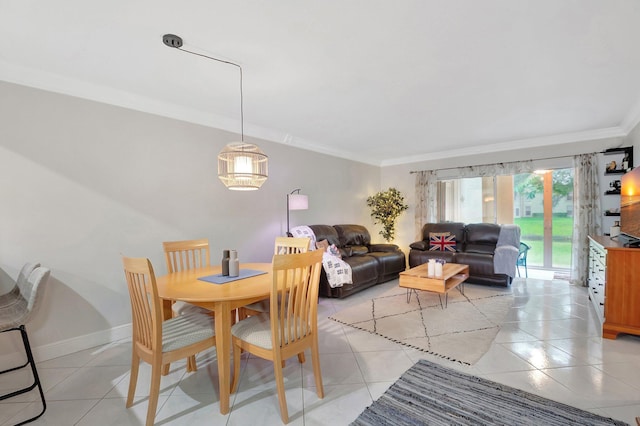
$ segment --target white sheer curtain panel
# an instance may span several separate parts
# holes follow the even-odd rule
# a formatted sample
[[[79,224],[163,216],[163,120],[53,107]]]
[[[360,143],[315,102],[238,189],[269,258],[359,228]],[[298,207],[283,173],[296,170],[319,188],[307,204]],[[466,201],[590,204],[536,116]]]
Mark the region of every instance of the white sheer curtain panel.
[[[416,172],[415,197],[416,201],[415,210],[415,219],[416,241],[423,239],[421,233],[423,224],[437,221],[437,181],[436,172],[432,170],[421,171]]]
[[[574,156],[574,192],[573,196],[574,212],[574,220],[573,224],[571,282],[578,285],[587,286],[588,260],[588,235],[600,235],[601,229],[602,214],[600,204],[600,192],[598,180],[597,160],[596,153]]]

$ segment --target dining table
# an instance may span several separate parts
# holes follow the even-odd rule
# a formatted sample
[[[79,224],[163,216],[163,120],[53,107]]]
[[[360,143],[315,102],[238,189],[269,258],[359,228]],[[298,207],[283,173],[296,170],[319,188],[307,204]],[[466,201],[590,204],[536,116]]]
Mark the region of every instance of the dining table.
[[[164,319],[169,319],[172,315],[171,301],[178,300],[188,302],[214,312],[215,334],[219,382],[220,414],[228,414],[229,408],[231,378],[231,353],[232,349],[231,334],[231,328],[235,319],[235,309],[269,297],[272,283],[272,263],[247,263],[240,265],[241,276],[245,270],[263,271],[264,273],[220,284],[205,281],[199,278],[221,275],[221,265],[204,267],[170,273],[156,278],[158,294],[162,301]]]

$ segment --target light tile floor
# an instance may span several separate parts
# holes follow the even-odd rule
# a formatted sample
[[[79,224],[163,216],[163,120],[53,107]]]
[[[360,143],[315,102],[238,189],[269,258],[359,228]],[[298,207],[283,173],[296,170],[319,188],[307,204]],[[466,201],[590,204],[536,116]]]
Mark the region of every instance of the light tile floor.
[[[407,369],[421,357],[606,416],[634,424],[635,415],[640,415],[640,337],[622,335],[615,340],[603,339],[585,288],[570,286],[565,280],[516,279],[511,288],[517,298],[505,324],[486,355],[470,368],[442,360],[326,319],[329,315],[397,285],[397,280],[377,286],[342,300],[321,299],[319,310],[321,361],[326,398],[317,399],[310,359],[301,366],[295,358],[287,362],[285,373],[287,400],[291,425],[345,425],[354,420],[361,411],[375,400]],[[146,412],[150,369],[143,363],[133,408],[125,409],[130,357],[130,342],[116,342],[40,363],[38,367],[46,390],[48,409],[44,416],[33,424],[52,425],[142,425]],[[239,390],[232,398],[232,409],[228,415],[219,414],[215,350],[198,355],[198,372],[186,374],[183,362],[172,366],[171,374],[162,378],[156,425],[276,425],[281,423],[271,363],[254,358],[244,357]],[[0,425],[12,425],[40,409],[35,391],[9,402],[0,403]],[[30,379],[28,374],[14,373],[0,376],[0,392]]]

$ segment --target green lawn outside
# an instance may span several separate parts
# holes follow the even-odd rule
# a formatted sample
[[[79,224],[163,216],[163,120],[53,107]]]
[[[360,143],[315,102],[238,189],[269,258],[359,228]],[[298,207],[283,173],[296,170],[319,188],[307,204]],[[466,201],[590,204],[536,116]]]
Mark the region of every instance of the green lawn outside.
[[[565,268],[569,268],[571,264],[571,260],[572,246],[571,242],[573,223],[572,217],[553,217],[553,232],[554,238],[552,244],[553,267]],[[528,253],[527,260],[529,266],[543,266],[543,217],[523,217],[525,218],[515,218],[514,223],[521,227],[521,241],[532,247]]]

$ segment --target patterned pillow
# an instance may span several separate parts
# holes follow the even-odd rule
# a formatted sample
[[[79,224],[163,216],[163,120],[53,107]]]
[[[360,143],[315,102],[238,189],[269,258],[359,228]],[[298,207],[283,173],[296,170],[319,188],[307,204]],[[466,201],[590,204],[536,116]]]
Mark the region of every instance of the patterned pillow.
[[[456,252],[456,244],[455,235],[451,235],[450,232],[446,232],[442,233],[429,233],[429,251],[447,251]]]

